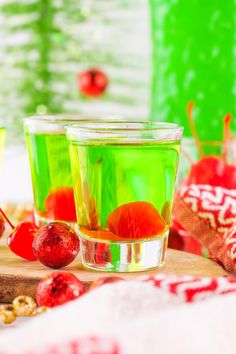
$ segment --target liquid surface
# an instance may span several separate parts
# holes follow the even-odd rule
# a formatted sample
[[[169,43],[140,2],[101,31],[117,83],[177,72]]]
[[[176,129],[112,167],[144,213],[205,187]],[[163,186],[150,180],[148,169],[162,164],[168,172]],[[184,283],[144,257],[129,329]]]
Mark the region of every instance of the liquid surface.
[[[140,218],[146,219],[145,224],[149,215],[154,215],[157,221],[155,225],[151,225],[153,230],[163,230],[159,235],[148,234],[146,229],[144,239],[160,236],[165,233],[169,226],[177,164],[178,164],[179,142],[163,143],[159,142],[150,144],[110,145],[82,145],[71,142],[70,149],[75,196],[80,233],[85,237],[116,242],[139,240],[143,237],[140,229]],[[138,205],[135,204],[136,212],[133,207],[133,202],[147,202],[150,206],[145,213],[145,205],[141,217],[137,218]],[[139,231],[134,230],[131,234],[125,235],[126,230],[130,230],[132,222],[139,226]],[[112,230],[108,228],[108,219],[109,215],[113,223]],[[115,223],[120,222],[124,223],[116,227]],[[111,231],[115,229],[120,230],[115,234]],[[117,207],[121,207],[121,211],[116,211]],[[163,219],[166,226],[162,227]],[[122,208],[126,211],[122,215]],[[125,225],[126,219],[129,225]],[[115,211],[115,214],[110,214]]]

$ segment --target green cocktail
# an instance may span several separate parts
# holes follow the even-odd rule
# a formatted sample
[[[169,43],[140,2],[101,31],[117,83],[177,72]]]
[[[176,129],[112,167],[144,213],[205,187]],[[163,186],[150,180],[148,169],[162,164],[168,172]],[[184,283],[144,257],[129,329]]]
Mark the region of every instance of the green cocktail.
[[[75,195],[82,252],[82,259],[85,265],[91,268],[110,271],[139,271],[159,266],[163,263],[167,244],[172,204],[182,129],[170,124],[134,123],[118,123],[98,124],[94,127],[88,123],[80,126],[68,127],[68,138],[70,142],[70,150],[72,173]]]
[[[33,190],[34,196],[35,214],[37,224],[47,223],[54,220],[59,220],[71,223],[76,222],[76,215],[70,165],[68,144],[66,138],[64,126],[70,122],[79,120],[79,118],[68,116],[63,117],[59,116],[56,117],[40,116],[25,118],[24,122],[26,139],[31,170]]]

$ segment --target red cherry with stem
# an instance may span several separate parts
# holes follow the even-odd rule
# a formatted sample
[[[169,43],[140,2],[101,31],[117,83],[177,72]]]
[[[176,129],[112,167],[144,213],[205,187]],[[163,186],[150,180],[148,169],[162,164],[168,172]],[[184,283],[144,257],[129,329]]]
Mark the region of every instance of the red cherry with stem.
[[[214,186],[219,186],[231,189],[236,188],[236,168],[232,165],[228,165],[226,161],[227,157],[228,143],[230,139],[230,123],[232,119],[232,115],[228,114],[224,117],[223,126],[224,126],[223,133],[223,145],[224,147],[221,156],[210,156],[206,157],[200,143],[194,123],[193,114],[194,103],[192,100],[187,107],[187,114],[191,130],[200,154],[201,159],[197,162],[191,166],[190,172],[188,176],[185,181],[185,184],[208,184]]]
[[[106,89],[108,85],[108,77],[100,70],[96,68],[92,68],[79,74],[77,79],[80,90],[84,96],[93,97],[98,97],[102,95]]]
[[[83,284],[76,276],[71,273],[65,272],[53,272],[42,279],[39,283],[36,290],[36,299],[38,306],[55,307],[66,303],[75,299],[79,297],[85,293],[85,289]]]
[[[114,210],[108,217],[107,223],[109,230],[120,237],[129,238],[133,239],[138,238],[150,237],[158,235],[164,232],[166,226],[165,222],[156,209],[152,204],[148,202],[141,201],[139,202],[133,202],[122,205]]]
[[[45,201],[45,208],[47,211],[47,217],[54,220],[64,221],[71,222],[76,222],[76,212],[74,196],[73,189],[72,187],[60,187],[55,190],[49,194]]]
[[[0,212],[12,229],[12,231],[8,237],[7,241],[8,245],[12,252],[21,257],[27,260],[32,261],[36,260],[37,259],[33,252],[32,246],[36,232],[38,231],[38,228],[34,223],[30,222],[23,222],[19,223],[15,228],[13,224],[12,224],[1,208],[0,207]]]
[[[72,262],[78,254],[80,246],[79,239],[77,235],[73,229],[66,224],[61,222],[52,222],[47,225],[40,228],[37,233],[34,240],[33,245],[33,250],[38,260],[43,264],[49,267],[56,268],[64,267]]]

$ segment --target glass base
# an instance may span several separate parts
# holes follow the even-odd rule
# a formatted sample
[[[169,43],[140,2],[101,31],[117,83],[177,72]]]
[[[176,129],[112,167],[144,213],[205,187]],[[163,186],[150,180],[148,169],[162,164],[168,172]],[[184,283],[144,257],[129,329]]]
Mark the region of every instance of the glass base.
[[[161,267],[164,263],[167,246],[169,230],[159,238],[129,242],[107,242],[88,238],[80,237],[81,247],[81,257],[83,265],[86,267],[94,270],[110,272],[139,272],[153,269],[154,268]]]
[[[78,226],[77,222],[69,222],[61,220],[56,220],[43,217],[40,215],[35,211],[34,216],[35,220],[35,224],[39,227],[46,225],[52,222],[58,221],[63,222],[67,224],[71,227],[78,233]]]

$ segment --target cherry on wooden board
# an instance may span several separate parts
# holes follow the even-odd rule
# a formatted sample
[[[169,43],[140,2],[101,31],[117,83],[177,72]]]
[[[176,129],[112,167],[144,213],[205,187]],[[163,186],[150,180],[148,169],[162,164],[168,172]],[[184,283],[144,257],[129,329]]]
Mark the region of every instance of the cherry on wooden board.
[[[32,246],[36,232],[38,231],[38,228],[34,223],[26,221],[21,222],[15,227],[10,221],[1,208],[0,207],[0,212],[6,221],[12,229],[12,231],[9,235],[7,239],[7,243],[11,251],[17,255],[27,260],[32,261],[36,260],[37,259],[33,252]]]

